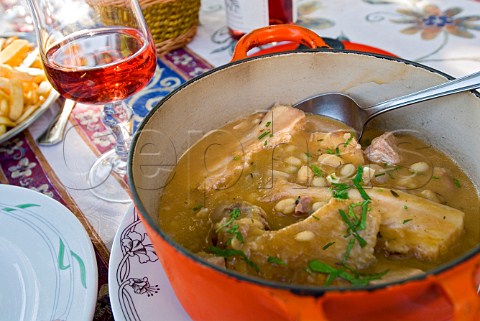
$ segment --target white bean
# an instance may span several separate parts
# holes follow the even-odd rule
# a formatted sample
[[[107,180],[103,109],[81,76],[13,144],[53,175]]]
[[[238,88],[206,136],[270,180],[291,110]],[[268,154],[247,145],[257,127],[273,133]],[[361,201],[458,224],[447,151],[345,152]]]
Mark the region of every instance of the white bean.
[[[318,157],[318,162],[321,164],[332,167],[336,168],[344,164],[344,161],[339,157],[335,155],[329,154],[323,154]]]
[[[272,170],[272,174],[274,178],[279,177],[280,177],[288,179],[290,176],[289,174],[281,171],[276,170]]]
[[[333,174],[328,175],[326,179],[327,179],[327,180],[330,184],[335,183],[340,183],[340,179],[334,174],[336,173],[331,173]]]
[[[307,166],[303,165],[299,170],[297,174],[297,183],[302,184],[306,184],[310,183],[313,178],[314,174],[312,170]]]
[[[280,212],[286,214],[291,214],[294,212],[296,205],[296,200],[293,198],[288,198],[286,199],[280,200],[274,207],[277,212]]]
[[[309,241],[314,240],[312,239],[316,236],[315,235],[313,232],[306,230],[308,231],[302,231],[295,235],[295,240],[302,242]]]
[[[285,150],[287,153],[291,153],[295,151],[296,150],[296,146],[292,145],[288,145],[285,149]]]
[[[328,184],[327,180],[323,177],[314,177],[312,181],[312,186],[317,187],[323,187],[328,186]]]
[[[423,197],[434,202],[439,203],[440,203],[440,201],[435,192],[434,192],[430,190],[424,190],[419,194]]]
[[[314,204],[313,202],[312,209],[314,211],[316,211],[322,207],[327,203],[325,202],[315,202]]]
[[[349,177],[353,176],[353,175],[356,171],[356,167],[352,164],[345,164],[345,165],[341,167],[340,172],[339,171],[340,176],[345,177]]]
[[[285,158],[285,161],[287,164],[299,167],[302,165],[302,161],[299,158],[292,156]]]
[[[411,165],[410,166],[410,170],[413,172],[418,173],[422,173],[427,172],[430,168],[429,164],[425,162],[418,162]]]
[[[288,166],[285,170],[287,173],[292,174],[297,173],[298,171],[298,167],[294,166]]]
[[[370,182],[375,176],[375,169],[374,169],[369,166],[365,166],[363,167],[362,180],[364,185],[368,185]]]

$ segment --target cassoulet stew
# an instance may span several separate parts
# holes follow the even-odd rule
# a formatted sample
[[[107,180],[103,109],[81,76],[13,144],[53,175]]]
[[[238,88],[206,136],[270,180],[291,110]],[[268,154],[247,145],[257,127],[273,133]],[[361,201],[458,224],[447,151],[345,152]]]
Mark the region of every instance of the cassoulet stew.
[[[278,105],[267,111],[253,114],[207,134],[181,157],[162,196],[159,218],[160,226],[172,239],[210,263],[251,276],[284,283],[323,286],[359,286],[399,280],[421,274],[466,252],[480,242],[479,204],[478,193],[469,179],[451,159],[425,142],[405,132],[367,132],[360,143],[352,132],[342,124],[321,116],[309,115],[291,107]]]

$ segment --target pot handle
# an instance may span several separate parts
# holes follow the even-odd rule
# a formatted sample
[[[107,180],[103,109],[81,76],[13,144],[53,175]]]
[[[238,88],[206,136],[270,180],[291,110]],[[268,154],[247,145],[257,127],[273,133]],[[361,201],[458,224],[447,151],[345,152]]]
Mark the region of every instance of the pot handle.
[[[440,277],[438,277],[436,281],[440,286],[453,307],[453,321],[468,321],[479,320],[480,316],[480,288],[480,254],[477,254],[475,257],[446,272]]]
[[[287,24],[282,24],[278,25],[273,25],[257,29],[243,36],[238,42],[234,50],[231,62],[246,58],[248,51],[256,47],[274,42],[287,41],[305,45],[313,49],[319,47],[331,48],[323,41],[323,39],[314,32],[306,28],[295,25]]]

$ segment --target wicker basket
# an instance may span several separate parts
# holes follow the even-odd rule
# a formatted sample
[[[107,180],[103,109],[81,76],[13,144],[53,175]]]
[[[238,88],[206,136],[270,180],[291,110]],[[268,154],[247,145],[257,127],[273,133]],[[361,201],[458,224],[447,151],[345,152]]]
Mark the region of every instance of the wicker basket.
[[[200,0],[138,0],[144,16],[151,33],[157,49],[157,54],[160,56],[174,49],[181,48],[191,41],[195,35],[197,30]],[[124,16],[126,24],[129,20],[127,11],[121,8],[125,0],[90,0],[89,2],[103,18],[106,25],[112,16]]]

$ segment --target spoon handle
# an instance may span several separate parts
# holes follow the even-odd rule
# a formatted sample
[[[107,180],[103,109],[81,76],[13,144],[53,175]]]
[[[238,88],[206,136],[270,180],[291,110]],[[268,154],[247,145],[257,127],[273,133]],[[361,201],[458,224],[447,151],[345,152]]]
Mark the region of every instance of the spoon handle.
[[[413,93],[409,94],[379,103],[371,107],[364,109],[368,114],[369,119],[374,117],[380,114],[397,108],[424,101],[452,94],[475,89],[480,88],[480,71],[472,74],[453,80]]]
[[[63,136],[65,129],[67,123],[70,115],[76,103],[72,100],[66,99],[61,113],[60,115],[48,129],[37,139],[37,143],[40,145],[48,146],[57,144],[63,140]]]

